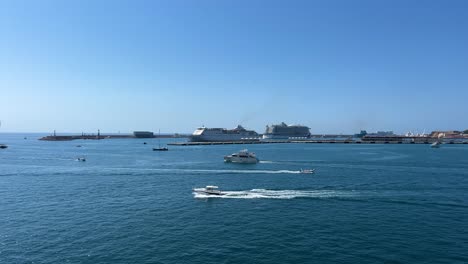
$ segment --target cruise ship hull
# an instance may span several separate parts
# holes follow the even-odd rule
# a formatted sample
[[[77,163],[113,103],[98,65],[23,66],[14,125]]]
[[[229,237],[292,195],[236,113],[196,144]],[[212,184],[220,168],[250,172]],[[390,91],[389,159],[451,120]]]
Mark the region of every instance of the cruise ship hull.
[[[264,140],[305,140],[310,138],[310,136],[308,135],[299,136],[295,135],[289,135],[291,136],[285,135],[270,135],[265,134],[262,138]]]
[[[260,139],[258,134],[254,131],[245,129],[240,125],[233,129],[215,128],[211,128],[201,127],[196,130],[189,139],[193,142],[223,142],[246,141],[255,141]]]
[[[262,138],[265,140],[304,140],[310,138],[310,130],[308,127],[300,125],[288,125],[283,122],[281,124],[268,126],[267,125],[266,130]]]
[[[257,137],[253,137],[246,135],[225,135],[222,134],[218,135],[193,135],[189,138],[193,142],[225,142],[244,141],[257,141],[261,138]]]

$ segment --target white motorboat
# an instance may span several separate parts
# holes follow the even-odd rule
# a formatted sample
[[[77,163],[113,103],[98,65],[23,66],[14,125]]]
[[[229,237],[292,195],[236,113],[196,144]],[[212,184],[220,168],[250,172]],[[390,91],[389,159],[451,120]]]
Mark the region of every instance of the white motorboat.
[[[260,161],[259,160],[253,152],[250,152],[246,149],[245,149],[238,152],[224,157],[224,161],[226,162],[237,163],[249,163],[247,164],[257,163]]]
[[[300,173],[305,174],[313,174],[315,171],[315,169],[302,169],[301,168]]]
[[[213,186],[209,185],[204,188],[195,188],[192,190],[196,193],[206,194],[211,195],[224,195],[224,193],[219,190],[218,187],[219,186]]]
[[[437,141],[431,144],[431,148],[439,148],[442,143],[439,141]]]

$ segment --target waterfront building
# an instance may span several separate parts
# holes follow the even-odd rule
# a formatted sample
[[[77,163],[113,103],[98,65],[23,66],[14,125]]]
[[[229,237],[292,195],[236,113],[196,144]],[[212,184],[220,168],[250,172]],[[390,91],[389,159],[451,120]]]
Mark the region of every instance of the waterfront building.
[[[154,137],[154,133],[153,132],[145,131],[134,131],[133,133],[135,137],[140,138],[152,138]]]

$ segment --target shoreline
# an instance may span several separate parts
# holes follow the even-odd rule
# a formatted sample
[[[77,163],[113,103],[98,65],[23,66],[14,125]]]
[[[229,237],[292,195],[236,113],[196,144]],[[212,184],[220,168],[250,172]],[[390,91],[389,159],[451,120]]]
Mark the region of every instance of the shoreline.
[[[238,141],[216,142],[182,142],[168,143],[167,146],[192,146],[215,145],[234,145],[257,144],[319,144],[391,144],[398,145],[402,144],[406,145],[411,144],[431,144],[437,141],[437,139],[433,139],[425,141],[414,141],[410,142],[400,141],[372,141],[350,140],[303,140],[299,141],[295,140],[269,141]],[[468,144],[468,140],[464,142],[448,142],[443,144]]]
[[[141,139],[162,138],[186,138],[189,136],[177,134],[163,135],[155,135],[151,137],[137,137],[133,135],[129,134],[121,135],[110,134],[106,135],[105,134],[103,135],[72,135],[54,136],[52,135],[39,138],[38,140],[47,141],[60,141],[83,140],[91,140],[114,139]]]

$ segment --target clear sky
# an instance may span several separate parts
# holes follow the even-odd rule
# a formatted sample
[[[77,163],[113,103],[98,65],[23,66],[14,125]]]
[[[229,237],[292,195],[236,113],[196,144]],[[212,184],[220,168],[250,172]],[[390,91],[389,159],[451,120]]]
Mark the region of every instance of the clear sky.
[[[108,132],[143,130],[170,132],[192,132],[197,126],[218,127],[235,127],[238,123],[262,133],[266,124],[281,122],[307,124],[313,133],[353,133],[359,130],[393,130],[397,132],[468,128],[468,1],[328,0],[318,1],[195,0],[177,1],[104,1],[19,0],[0,2],[0,132],[48,132],[55,129],[61,132],[101,131]]]

